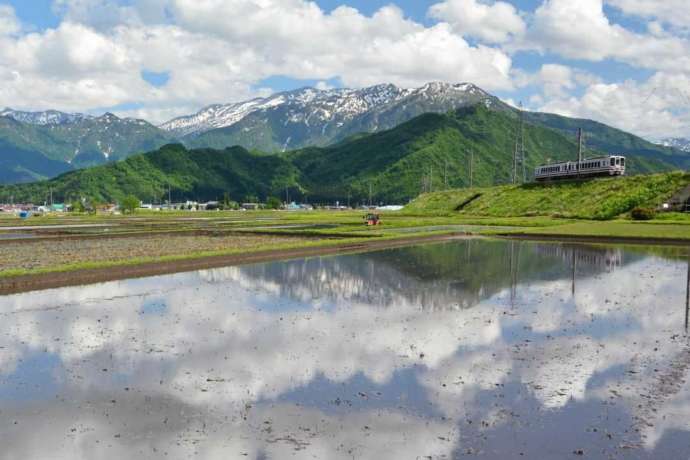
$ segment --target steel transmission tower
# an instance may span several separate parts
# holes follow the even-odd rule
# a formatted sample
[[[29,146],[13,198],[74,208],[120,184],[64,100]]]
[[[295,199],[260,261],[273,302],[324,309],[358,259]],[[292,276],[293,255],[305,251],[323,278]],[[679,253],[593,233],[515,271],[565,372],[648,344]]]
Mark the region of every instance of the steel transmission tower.
[[[516,184],[519,183],[526,182],[526,167],[524,141],[524,115],[522,103],[520,101],[518,117],[515,134],[515,142],[513,154],[512,183]]]

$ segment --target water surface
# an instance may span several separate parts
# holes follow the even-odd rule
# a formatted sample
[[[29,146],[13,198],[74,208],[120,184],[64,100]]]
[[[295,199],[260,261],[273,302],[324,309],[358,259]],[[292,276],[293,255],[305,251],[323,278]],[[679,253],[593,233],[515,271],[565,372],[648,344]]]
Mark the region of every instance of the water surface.
[[[360,254],[226,268],[0,297],[0,458],[58,459],[189,458],[217,459],[253,458],[388,459],[444,458],[527,459],[580,458],[686,459],[690,457],[690,344],[687,333],[688,254],[686,250],[469,240]]]

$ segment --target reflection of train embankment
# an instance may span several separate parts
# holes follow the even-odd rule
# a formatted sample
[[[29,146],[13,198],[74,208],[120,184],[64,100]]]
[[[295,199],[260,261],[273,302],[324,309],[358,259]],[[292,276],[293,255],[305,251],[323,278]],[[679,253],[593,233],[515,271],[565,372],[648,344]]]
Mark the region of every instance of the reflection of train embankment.
[[[567,265],[572,265],[573,260],[577,266],[597,269],[609,272],[613,271],[619,268],[623,265],[623,251],[618,248],[602,248],[590,246],[559,244],[539,244],[534,246],[534,250],[537,254],[560,259]]]

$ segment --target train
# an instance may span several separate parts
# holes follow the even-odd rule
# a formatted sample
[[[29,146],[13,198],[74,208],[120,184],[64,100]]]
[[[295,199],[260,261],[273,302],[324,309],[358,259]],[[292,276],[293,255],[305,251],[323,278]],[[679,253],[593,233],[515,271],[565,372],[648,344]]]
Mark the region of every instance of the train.
[[[621,176],[625,175],[625,157],[618,155],[611,155],[609,156],[586,159],[578,161],[542,165],[535,168],[535,180],[539,182],[545,181],[571,179],[585,178],[601,176]]]

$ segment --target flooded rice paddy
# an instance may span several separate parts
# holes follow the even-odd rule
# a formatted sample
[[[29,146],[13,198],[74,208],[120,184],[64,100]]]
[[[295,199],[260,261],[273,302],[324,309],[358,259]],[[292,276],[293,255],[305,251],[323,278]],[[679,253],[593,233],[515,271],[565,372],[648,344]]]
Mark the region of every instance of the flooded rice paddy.
[[[0,297],[0,459],[159,458],[250,459],[437,459],[441,458],[528,459],[592,458],[597,459],[686,459],[690,457],[690,351],[687,313],[688,255],[686,250],[470,240],[375,252],[218,269]]]

